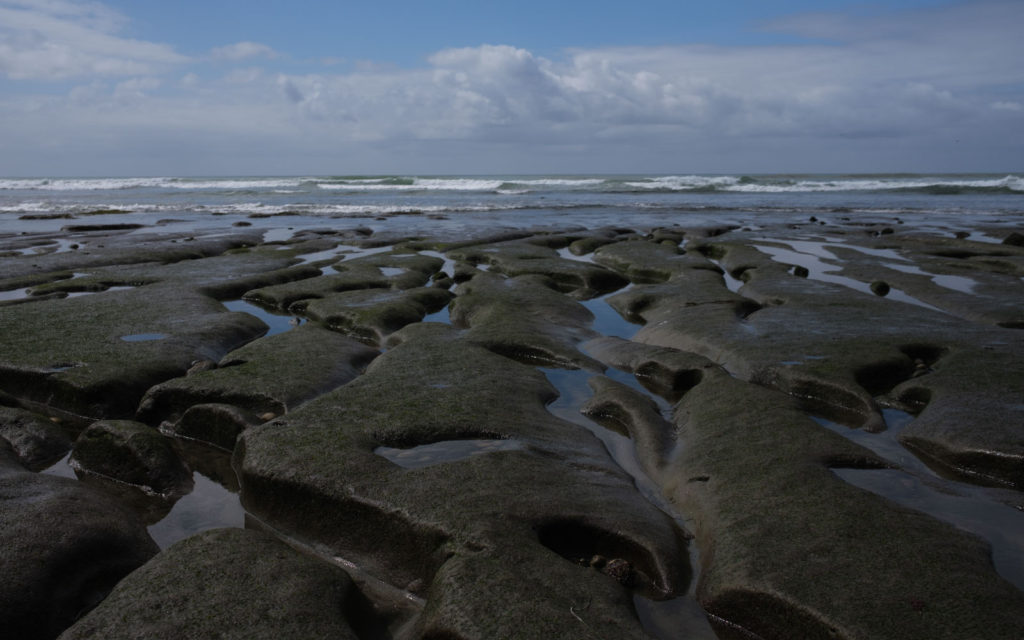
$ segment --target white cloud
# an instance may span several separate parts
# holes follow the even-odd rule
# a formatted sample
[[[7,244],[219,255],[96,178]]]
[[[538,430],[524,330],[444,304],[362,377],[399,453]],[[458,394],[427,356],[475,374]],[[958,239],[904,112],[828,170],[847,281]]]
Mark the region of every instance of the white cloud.
[[[1000,111],[1019,112],[1024,111],[1024,105],[1018,102],[1008,101],[997,101],[990,105],[992,109]]]
[[[246,163],[266,158],[318,158],[394,150],[395,158],[444,156],[457,146],[467,171],[483,171],[498,149],[525,162],[557,151],[565,162],[611,158],[623,164],[649,157],[665,163],[681,158],[770,163],[789,156],[809,169],[829,170],[820,159],[880,157],[900,153],[907,163],[969,161],[968,144],[978,145],[976,156],[998,160],[998,152],[983,153],[982,145],[998,146],[1009,163],[1024,150],[1005,134],[1005,119],[1015,117],[1024,103],[1024,44],[1016,32],[1024,20],[1024,2],[977,3],[903,14],[845,19],[815,14],[772,26],[832,42],[797,45],[741,47],[691,45],[573,50],[551,59],[518,47],[491,45],[438,51],[419,69],[353,63],[352,72],[295,74],[252,68],[235,70],[215,80],[216,72],[182,76],[179,68],[156,90],[159,64],[127,56],[121,84],[85,83],[66,98],[0,98],[0,137],[16,131],[30,149],[32,131],[39,137],[96,135],[96,148],[126,140],[191,148],[190,159],[212,145]],[[221,58],[234,60],[274,53],[266,46],[245,41],[219,50]],[[64,2],[26,2],[18,5],[51,6],[51,17]],[[962,141],[956,149],[940,147],[945,139]],[[106,29],[117,29],[117,20],[110,17]],[[0,0],[0,11],[15,4]],[[129,71],[127,62],[144,68]]]
[[[188,61],[186,57],[175,52],[171,46],[118,37],[115,33],[124,26],[125,20],[121,15],[98,3],[83,3],[60,0],[0,0],[0,72],[14,79],[37,79],[48,80],[99,75],[134,75],[151,73]]]
[[[259,81],[264,75],[263,69],[256,67],[247,67],[233,70],[224,76],[224,82],[231,84],[250,84]]]
[[[222,59],[236,61],[258,57],[271,58],[275,58],[279,55],[270,46],[254,42],[244,41],[233,44],[216,48],[211,51],[212,56],[216,59]]]

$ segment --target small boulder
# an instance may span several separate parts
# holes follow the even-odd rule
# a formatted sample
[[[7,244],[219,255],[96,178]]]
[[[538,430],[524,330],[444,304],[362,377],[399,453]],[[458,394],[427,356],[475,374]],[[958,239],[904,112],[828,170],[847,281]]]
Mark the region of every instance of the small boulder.
[[[1002,242],[1002,244],[1015,246],[1024,247],[1024,234],[1017,232],[1012,232],[1007,236],[1006,236]]]
[[[259,416],[243,408],[223,403],[206,403],[194,405],[185,411],[180,420],[168,426],[174,433],[183,437],[208,443],[229,451],[233,449],[238,434],[250,427],[266,421],[262,416],[269,415],[276,417],[271,412]]]
[[[142,423],[124,420],[105,420],[93,423],[78,437],[71,459],[72,465],[83,471],[141,487],[157,494],[188,493],[192,484],[192,474],[175,452],[169,440],[153,429]]]
[[[5,638],[28,640],[53,638],[83,613],[101,601],[115,584],[159,551],[136,514],[109,497],[70,479],[30,472],[21,467],[13,451],[5,440],[0,439],[0,549],[0,627]]]
[[[71,448],[71,441],[61,428],[43,416],[18,408],[0,407],[0,436],[9,441],[22,464],[30,470],[39,471],[60,460]]]

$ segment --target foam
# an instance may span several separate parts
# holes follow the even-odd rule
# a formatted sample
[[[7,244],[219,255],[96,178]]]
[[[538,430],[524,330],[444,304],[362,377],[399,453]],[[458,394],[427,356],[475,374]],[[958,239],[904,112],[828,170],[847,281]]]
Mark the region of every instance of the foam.
[[[709,176],[687,175],[683,176],[664,176],[638,181],[628,181],[623,183],[628,187],[640,190],[669,190],[676,191],[711,190],[744,193],[791,193],[816,192],[885,191],[944,189],[1006,190],[1024,193],[1024,177],[1010,175],[1000,178],[980,178],[941,176],[934,177],[928,176],[877,178],[840,177],[798,180],[786,178],[755,178],[735,176]]]
[[[362,191],[369,190],[396,191],[479,191],[490,192],[495,191],[505,183],[503,180],[490,179],[460,178],[415,178],[409,183],[396,183],[387,179],[373,179],[338,182],[314,182],[320,189]]]
[[[118,190],[146,188],[157,188],[191,190],[221,189],[228,190],[253,189],[292,188],[299,187],[306,180],[302,178],[204,179],[195,179],[168,177],[153,177],[151,178],[88,178],[34,179],[0,179],[0,190],[63,191],[85,191]]]

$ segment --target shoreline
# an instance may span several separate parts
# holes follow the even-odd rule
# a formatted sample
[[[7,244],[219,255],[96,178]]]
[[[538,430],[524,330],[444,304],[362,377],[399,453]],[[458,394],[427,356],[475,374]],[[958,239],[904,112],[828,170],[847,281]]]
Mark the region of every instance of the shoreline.
[[[789,637],[832,630],[840,637],[967,637],[979,630],[1008,636],[1024,622],[1024,546],[1005,532],[1024,521],[1024,441],[1019,389],[1024,387],[1024,257],[1013,220],[879,216],[863,220],[839,211],[827,220],[736,213],[735,219],[641,217],[684,225],[531,224],[502,226],[477,215],[469,226],[418,214],[370,221],[248,217],[126,229],[123,214],[89,216],[90,230],[37,232],[35,226],[78,224],[67,220],[31,221],[0,236],[0,396],[3,480],[59,491],[40,471],[72,452],[86,481],[58,487],[135,510],[139,524],[120,524],[140,553],[127,568],[114,553],[94,561],[125,578],[95,610],[64,632],[64,639],[191,624],[204,597],[221,607],[205,631],[251,619],[249,603],[228,593],[246,578],[224,570],[254,545],[291,558],[290,543],[316,555],[307,571],[349,603],[346,614],[303,610],[319,630],[372,627],[406,639],[445,632],[453,637],[585,637],[595,624],[614,637],[667,636],[685,627],[695,637]],[[192,472],[241,496],[247,528],[236,532],[180,531],[187,539],[157,553],[143,526],[189,494]],[[11,571],[51,559],[58,550],[25,547],[33,526],[76,527],[45,507],[19,530],[5,520],[0,535],[13,546]],[[146,610],[148,589],[174,583],[197,562],[223,579],[173,587],[182,608],[158,616]],[[272,330],[235,300],[293,320]],[[143,501],[124,483],[141,485],[168,498]],[[38,588],[43,577],[25,572],[10,584]],[[35,634],[40,620],[27,614],[14,627]],[[88,589],[76,595],[78,608],[105,595]],[[27,613],[53,605],[44,599],[18,605]],[[420,461],[411,470],[377,451]],[[638,484],[661,492],[658,500],[643,499]]]

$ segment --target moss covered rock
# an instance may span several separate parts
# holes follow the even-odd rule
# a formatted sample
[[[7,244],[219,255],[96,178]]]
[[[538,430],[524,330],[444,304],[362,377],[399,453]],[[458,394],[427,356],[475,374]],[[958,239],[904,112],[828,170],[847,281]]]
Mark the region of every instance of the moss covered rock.
[[[180,459],[168,440],[156,430],[141,423],[124,420],[108,420],[93,423],[76,440],[70,463],[78,469],[139,487],[156,494],[166,495],[187,493],[192,487],[192,473]]]
[[[31,470],[38,471],[60,460],[71,448],[71,439],[58,425],[43,416],[19,408],[0,407],[0,438],[6,439],[17,453],[22,464]]]
[[[103,603],[60,635],[61,640],[96,638],[199,640],[210,638],[241,639],[322,638],[355,639],[359,637],[353,629],[364,621],[359,619],[359,593],[343,570],[297,552],[272,536],[255,531],[222,529],[207,531],[177,543],[123,580]]]
[[[101,601],[117,582],[157,553],[158,549],[135,514],[115,501],[72,480],[30,472],[21,467],[6,441],[0,440],[0,541],[3,551],[0,555],[0,623],[6,637],[30,640],[53,638],[78,617]]]
[[[419,629],[423,636],[488,637],[589,637],[595,624],[614,637],[640,637],[640,626],[632,614],[629,591],[617,580],[579,562],[596,554],[625,559],[637,568],[638,582],[658,598],[683,593],[687,579],[684,538],[667,516],[642,499],[630,478],[612,462],[602,443],[581,427],[556,419],[544,407],[556,394],[540,372],[486,350],[441,324],[413,324],[396,333],[392,348],[371,365],[364,376],[279,419],[243,432],[235,452],[245,508],[274,526],[353,561],[387,581],[427,598]],[[381,453],[381,448],[409,451],[419,447],[436,451],[436,463],[407,469]],[[497,448],[483,455],[445,455],[448,445],[476,439],[512,441],[519,446]]]

